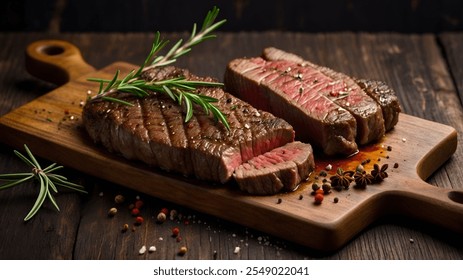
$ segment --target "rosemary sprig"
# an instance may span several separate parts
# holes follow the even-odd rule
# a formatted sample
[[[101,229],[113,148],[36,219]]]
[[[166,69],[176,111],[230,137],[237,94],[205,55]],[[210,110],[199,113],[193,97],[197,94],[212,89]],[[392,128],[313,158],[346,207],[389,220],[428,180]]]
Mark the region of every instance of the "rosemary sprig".
[[[28,147],[24,144],[28,157],[15,150],[14,153],[32,169],[31,172],[23,173],[0,174],[0,181],[4,181],[9,182],[0,186],[0,190],[6,189],[34,179],[35,179],[39,182],[40,188],[38,196],[33,206],[24,219],[24,221],[30,220],[40,209],[47,197],[58,211],[60,210],[52,193],[58,193],[57,186],[63,187],[83,193],[87,193],[83,188],[83,186],[69,182],[66,177],[53,173],[51,173],[64,167],[62,166],[58,166],[54,163],[43,169],[42,168]]]
[[[132,94],[140,98],[150,95],[150,92],[158,92],[167,94],[180,105],[184,102],[186,110],[185,122],[189,121],[193,115],[193,104],[197,104],[203,109],[206,114],[212,113],[215,119],[221,121],[228,130],[230,128],[226,118],[222,112],[214,105],[218,100],[214,98],[194,93],[198,87],[214,87],[223,86],[223,83],[212,82],[190,81],[182,77],[158,81],[153,80],[149,81],[145,80],[141,77],[142,73],[151,69],[168,65],[174,63],[180,57],[190,52],[192,47],[206,40],[217,37],[211,33],[224,24],[227,20],[215,21],[220,9],[216,7],[208,12],[203,22],[201,29],[197,33],[197,26],[195,22],[190,37],[185,42],[181,39],[164,55],[159,55],[159,53],[170,41],[161,40],[160,32],[156,32],[150,53],[137,71],[133,70],[123,78],[119,80],[119,69],[111,80],[106,79],[90,78],[88,80],[100,83],[99,94],[95,97],[114,102],[118,102],[122,104],[131,106],[133,104],[112,96],[108,96],[110,93],[123,92]]]

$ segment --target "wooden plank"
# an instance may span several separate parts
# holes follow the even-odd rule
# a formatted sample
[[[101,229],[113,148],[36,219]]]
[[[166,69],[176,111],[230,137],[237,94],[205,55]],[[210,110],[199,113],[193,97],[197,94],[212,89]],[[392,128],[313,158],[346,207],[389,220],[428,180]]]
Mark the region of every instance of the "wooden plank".
[[[440,40],[441,46],[450,70],[454,78],[454,82],[457,88],[460,99],[460,107],[463,99],[463,80],[459,77],[463,77],[463,68],[461,64],[462,57],[463,39],[463,34],[454,32],[447,32],[439,35],[438,39]]]
[[[31,182],[0,192],[0,219],[2,226],[0,233],[0,259],[71,259],[79,221],[79,212],[81,208],[81,197],[74,193],[61,190],[56,199],[62,211],[56,212],[51,204],[45,203],[43,208],[35,218],[26,223],[22,220],[32,207],[38,194],[38,189],[35,183]],[[0,67],[0,115],[4,115],[11,110],[24,104],[57,87],[42,81],[34,80],[29,76],[24,74],[24,49],[21,45],[25,46],[34,40],[38,40],[41,36],[31,34],[27,35],[16,35],[0,34],[0,40],[3,46],[0,51],[0,56],[2,60],[2,67]],[[30,168],[13,154],[11,147],[1,145],[0,150],[0,173],[27,172]],[[73,170],[65,169],[64,175],[69,175],[78,182],[80,181],[68,172]],[[40,161],[44,164],[49,163],[48,159]],[[15,40],[11,40],[14,36]]]

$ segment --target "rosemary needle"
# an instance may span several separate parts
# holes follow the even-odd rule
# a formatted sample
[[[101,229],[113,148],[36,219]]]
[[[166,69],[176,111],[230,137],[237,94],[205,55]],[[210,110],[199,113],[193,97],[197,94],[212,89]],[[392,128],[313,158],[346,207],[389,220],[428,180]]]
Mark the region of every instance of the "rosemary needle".
[[[114,96],[107,96],[111,93],[122,92],[132,94],[140,98],[150,95],[150,92],[158,92],[167,94],[180,105],[185,104],[186,112],[185,122],[189,121],[193,115],[193,103],[198,105],[203,109],[206,114],[212,113],[215,119],[223,123],[223,125],[229,130],[229,125],[225,116],[213,103],[219,102],[217,99],[194,93],[198,87],[222,87],[222,83],[211,82],[191,81],[183,77],[163,80],[153,80],[149,81],[145,80],[141,77],[142,73],[151,69],[172,64],[180,57],[189,53],[192,47],[206,40],[217,37],[211,33],[224,24],[227,20],[215,21],[220,9],[215,7],[208,12],[198,33],[195,23],[190,36],[185,42],[181,39],[164,55],[159,55],[159,53],[170,41],[161,40],[160,32],[156,32],[153,42],[151,50],[143,63],[137,70],[133,70],[121,79],[119,79],[119,69],[111,80],[106,79],[90,78],[87,80],[100,83],[99,93],[96,97],[130,106],[131,104]]]
[[[23,173],[0,174],[0,181],[4,181],[8,182],[0,186],[0,190],[6,189],[34,179],[38,180],[40,188],[38,196],[33,206],[24,219],[25,222],[29,220],[40,210],[47,197],[53,205],[58,211],[60,210],[52,193],[58,193],[57,186],[63,187],[83,193],[87,193],[83,188],[83,186],[69,182],[66,177],[51,172],[64,168],[62,166],[58,166],[54,163],[43,169],[30,150],[25,144],[24,147],[27,153],[27,157],[15,150],[14,153],[31,168],[31,172]]]

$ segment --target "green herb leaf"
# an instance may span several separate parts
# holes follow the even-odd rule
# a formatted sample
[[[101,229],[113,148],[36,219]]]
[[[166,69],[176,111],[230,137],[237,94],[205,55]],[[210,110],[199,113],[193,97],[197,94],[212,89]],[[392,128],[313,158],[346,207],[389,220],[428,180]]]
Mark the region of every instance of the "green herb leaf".
[[[57,185],[83,193],[88,193],[84,190],[83,186],[69,182],[66,177],[57,174],[51,173],[64,167],[61,166],[55,166],[58,164],[54,163],[42,170],[39,163],[28,147],[24,145],[28,158],[21,153],[15,150],[14,153],[30,167],[32,168],[31,172],[25,173],[0,174],[0,181],[5,181],[10,182],[0,186],[0,190],[15,186],[28,181],[35,179],[39,182],[40,187],[38,196],[33,206],[24,219],[24,221],[28,221],[39,211],[48,196],[50,201],[59,212],[58,204],[50,191],[50,187],[54,193],[58,193]]]
[[[175,63],[178,58],[189,53],[192,47],[202,42],[217,37],[212,32],[224,24],[227,20],[215,21],[220,11],[216,6],[207,13],[200,30],[197,34],[197,27],[194,23],[190,37],[185,42],[181,39],[174,44],[164,56],[157,54],[170,42],[161,38],[160,33],[156,32],[151,49],[148,55],[137,71],[133,70],[122,79],[118,79],[119,73],[118,69],[111,80],[92,78],[87,80],[100,83],[99,94],[94,98],[101,98],[108,101],[120,103],[126,105],[133,105],[128,102],[115,97],[119,91],[132,94],[138,97],[144,97],[149,95],[151,90],[167,94],[174,100],[181,104],[185,103],[186,111],[185,121],[189,121],[192,117],[194,108],[193,103],[199,105],[208,113],[210,108],[215,108],[211,111],[216,119],[220,121],[229,129],[229,125],[226,118],[218,108],[213,105],[216,100],[208,98],[194,98],[197,87],[220,87],[224,84],[213,82],[189,81],[184,78],[173,79],[169,79],[161,81],[147,81],[142,78],[142,73],[151,69],[168,65]],[[102,90],[104,83],[107,86]],[[108,93],[112,93],[110,97]]]

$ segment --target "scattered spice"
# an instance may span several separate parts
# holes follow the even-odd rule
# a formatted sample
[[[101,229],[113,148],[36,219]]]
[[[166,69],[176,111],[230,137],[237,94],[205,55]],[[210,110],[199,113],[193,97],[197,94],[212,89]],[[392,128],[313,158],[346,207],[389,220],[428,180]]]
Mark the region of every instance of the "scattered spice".
[[[281,204],[282,203],[282,199],[280,198],[278,198],[277,203],[277,204]]]
[[[135,224],[137,225],[141,225],[144,221],[143,217],[139,216],[138,215],[135,219]]]
[[[174,220],[178,215],[177,211],[173,209],[173,210],[170,211],[170,220]]]
[[[320,187],[315,181],[312,185],[312,189],[314,192],[318,190],[319,188],[320,190]]]
[[[180,248],[178,254],[178,255],[182,256],[186,254],[187,252],[187,247],[183,246],[181,247]]]
[[[392,151],[392,147],[391,146],[387,146],[387,151]]]
[[[139,250],[139,254],[142,255],[146,252],[146,247],[144,244]]]
[[[318,189],[318,190],[313,193],[315,194],[324,194],[324,193],[323,189]]]
[[[150,253],[155,252],[157,250],[155,246],[150,246],[148,250]]]
[[[134,216],[138,216],[140,214],[140,210],[137,208],[132,208],[131,211],[131,215]]]
[[[366,186],[372,183],[374,179],[372,175],[367,173],[364,171],[362,172],[356,172],[354,176],[355,186],[357,188],[363,189],[367,187]]]
[[[322,170],[321,172],[320,170],[319,176],[324,177],[326,177],[328,175],[326,171]]]
[[[319,193],[315,194],[314,198],[315,204],[321,204],[324,198],[324,195],[322,193]]]
[[[303,199],[303,195],[302,194],[299,196],[299,200],[302,200]]]
[[[165,222],[166,220],[166,214],[164,212],[160,212],[157,216],[157,221],[161,223]]]
[[[322,189],[324,193],[324,194],[328,194],[331,193],[332,186],[331,185],[329,182],[327,182],[322,185]]]
[[[332,170],[332,166],[333,165],[329,164],[325,167],[325,170],[330,171]]]
[[[366,159],[364,160],[363,160],[361,164],[364,165],[365,165],[371,162],[371,159]]]
[[[180,231],[181,230],[177,227],[173,227],[175,228],[172,228],[172,236],[176,237],[177,236],[179,235]]]
[[[333,202],[336,203],[340,202],[339,201],[339,198],[338,197],[334,197],[334,198]]]
[[[169,210],[166,208],[162,208],[160,212],[166,214],[164,215],[168,215],[169,214]]]
[[[331,182],[332,186],[340,186],[344,188],[344,189],[348,189],[351,182],[355,180],[353,178],[354,172],[352,171],[343,171],[343,169],[342,168],[338,168],[336,173],[335,175],[330,177]]]
[[[388,175],[386,171],[388,167],[388,164],[384,164],[380,168],[378,164],[374,164],[374,168],[371,172],[371,174],[374,178],[374,181],[378,183],[383,181],[384,179],[388,177]]]
[[[141,200],[137,200],[134,205],[135,205],[135,208],[141,209],[143,206],[143,201]]]
[[[120,204],[121,204],[125,201],[125,197],[122,195],[116,195],[114,199],[115,203]]]
[[[238,254],[240,251],[240,247],[236,246],[238,247],[235,247],[234,252],[234,254]]]
[[[125,232],[129,229],[129,225],[128,224],[124,224],[121,231],[124,233]]]
[[[108,212],[108,216],[111,217],[115,216],[117,213],[117,208],[112,207],[114,208],[110,208]]]
[[[393,168],[398,168],[399,166],[399,164],[398,163],[394,163]]]

